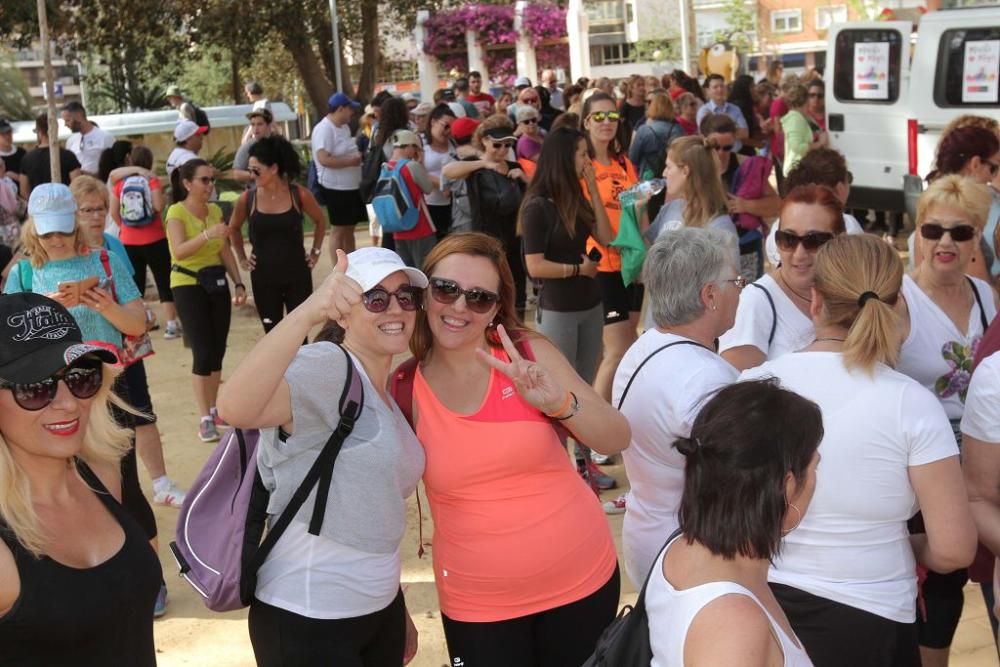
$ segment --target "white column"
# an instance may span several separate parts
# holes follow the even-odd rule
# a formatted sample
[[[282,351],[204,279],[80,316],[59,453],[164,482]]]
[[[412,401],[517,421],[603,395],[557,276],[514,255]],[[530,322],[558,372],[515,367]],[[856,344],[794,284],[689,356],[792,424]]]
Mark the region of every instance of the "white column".
[[[535,50],[528,36],[523,30],[523,14],[528,2],[524,0],[520,0],[515,4],[514,29],[519,35],[516,45],[516,59],[517,75],[529,78],[533,84],[538,84],[538,69]]]
[[[466,30],[466,38],[468,61],[468,72],[477,71],[481,73],[484,81],[489,81],[489,74],[485,63],[484,52],[477,40],[479,36],[471,30]]]
[[[582,0],[569,0],[567,11],[567,31],[569,40],[570,62],[570,80],[574,81],[581,77],[591,77],[591,70],[589,32],[589,24]]]
[[[414,30],[414,38],[418,51],[417,62],[421,99],[429,102],[438,86],[438,66],[436,58],[424,52],[423,47],[425,36],[424,22],[429,18],[429,12],[421,9],[417,14],[416,24]]]

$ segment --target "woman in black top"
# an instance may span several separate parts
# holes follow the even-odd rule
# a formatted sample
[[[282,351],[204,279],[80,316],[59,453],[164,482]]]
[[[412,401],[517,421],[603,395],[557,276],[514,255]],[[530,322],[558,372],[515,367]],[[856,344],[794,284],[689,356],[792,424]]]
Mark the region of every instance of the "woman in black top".
[[[325,230],[325,221],[322,210],[309,190],[292,182],[300,175],[301,165],[296,152],[288,140],[275,134],[257,141],[249,150],[249,170],[255,185],[240,197],[233,213],[231,225],[235,238],[242,239],[241,228],[244,220],[249,220],[249,237],[252,248],[250,258],[246,256],[243,243],[234,243],[234,250],[241,267],[249,271],[256,306],[265,331],[269,332],[285,315],[304,301],[312,292],[311,270],[320,256]],[[304,214],[309,216],[315,225],[311,251],[305,252],[303,233]]]
[[[153,610],[161,579],[161,567],[141,528],[120,505],[118,462],[129,448],[129,432],[116,425],[108,410],[114,374],[115,355],[104,348],[82,343],[81,330],[64,306],[39,294],[21,293],[0,297],[0,497],[0,663],[10,666],[82,667],[124,664],[145,667],[156,666],[153,638]]]

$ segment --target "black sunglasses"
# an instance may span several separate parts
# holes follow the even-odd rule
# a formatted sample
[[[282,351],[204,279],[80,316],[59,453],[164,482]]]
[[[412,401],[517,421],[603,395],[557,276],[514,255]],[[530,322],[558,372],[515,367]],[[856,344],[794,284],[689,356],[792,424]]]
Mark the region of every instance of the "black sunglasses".
[[[735,144],[728,144],[724,145],[718,145],[715,147],[717,151],[722,152],[729,152],[733,150]]]
[[[945,227],[940,224],[927,222],[921,225],[919,229],[922,237],[928,240],[940,240],[947,231],[954,242],[963,242],[971,240],[975,237],[976,229],[971,225],[965,224],[961,224],[951,227]]]
[[[802,237],[792,232],[779,230],[775,234],[775,239],[776,243],[780,249],[788,251],[794,251],[800,243],[808,252],[816,252],[821,246],[834,238],[834,234],[827,232],[809,232]]]
[[[521,123],[526,124],[536,124],[538,123],[538,119],[534,118],[531,118],[523,120],[522,119]]]
[[[252,175],[256,177],[259,176],[262,172],[260,168],[256,167],[249,167],[248,170]]]
[[[502,148],[507,148],[507,149],[511,148],[515,142],[505,141],[503,142],[490,142],[491,147],[495,150],[498,150]]]
[[[45,379],[34,383],[23,383],[0,382],[0,389],[10,389],[16,404],[27,411],[39,411],[51,404],[55,398],[58,390],[58,381],[63,380],[72,394],[79,399],[87,399],[93,397],[103,385],[103,363],[98,359],[89,359],[85,358]]]
[[[435,301],[444,304],[453,304],[464,294],[467,307],[473,312],[480,314],[488,312],[500,299],[499,294],[477,287],[466,290],[461,288],[455,281],[439,278],[430,278],[431,294]]]
[[[413,311],[418,309],[423,292],[422,288],[410,285],[401,285],[395,292],[390,292],[382,287],[378,286],[364,293],[362,299],[362,303],[369,312],[376,313],[382,313],[388,309],[392,297],[394,296],[401,309],[405,311]]]

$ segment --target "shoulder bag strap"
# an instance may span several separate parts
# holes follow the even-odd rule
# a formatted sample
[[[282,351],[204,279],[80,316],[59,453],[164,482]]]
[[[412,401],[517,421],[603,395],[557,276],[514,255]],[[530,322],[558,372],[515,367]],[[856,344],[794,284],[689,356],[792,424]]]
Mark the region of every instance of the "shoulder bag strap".
[[[971,288],[978,307],[981,323],[984,333],[989,327],[989,322],[986,316],[981,296],[974,282],[970,277],[966,276],[966,278]]]
[[[677,537],[681,534],[681,529],[677,528],[668,538],[664,543],[660,550],[657,552],[658,556],[654,561],[645,579],[641,590],[633,607],[632,613],[645,614],[645,595],[648,584],[653,575],[656,571],[661,562],[659,556],[667,546]]]
[[[668,348],[680,345],[692,345],[705,348],[704,346],[694,341],[686,340],[672,342],[660,347],[647,356],[638,366],[630,378],[618,402],[617,409],[620,410],[629,391],[634,381],[645,364],[656,355]]]
[[[770,308],[772,312],[772,324],[768,339],[768,345],[770,346],[773,342],[776,331],[777,318],[776,307],[773,298],[768,290],[762,286],[756,283],[749,283],[754,287],[762,291],[768,300]]]

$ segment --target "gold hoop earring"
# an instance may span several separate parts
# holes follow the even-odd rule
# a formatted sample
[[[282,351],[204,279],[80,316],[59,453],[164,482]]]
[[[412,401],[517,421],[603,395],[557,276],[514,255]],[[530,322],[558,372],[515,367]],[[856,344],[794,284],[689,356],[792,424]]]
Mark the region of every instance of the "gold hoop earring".
[[[782,537],[788,534],[798,527],[802,519],[802,515],[800,510],[794,504],[786,502],[786,507],[795,510],[798,516],[798,519],[794,526],[788,529],[782,531]]]

